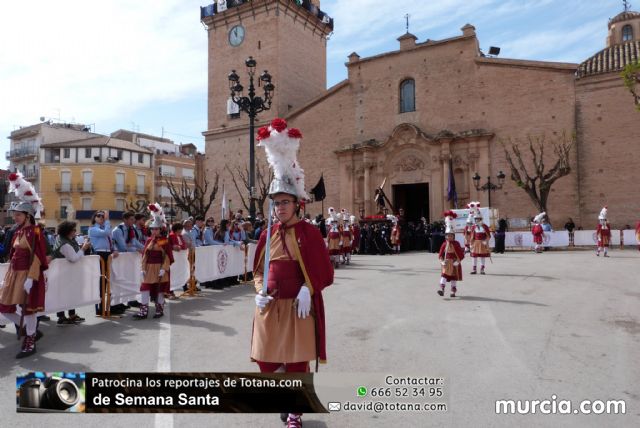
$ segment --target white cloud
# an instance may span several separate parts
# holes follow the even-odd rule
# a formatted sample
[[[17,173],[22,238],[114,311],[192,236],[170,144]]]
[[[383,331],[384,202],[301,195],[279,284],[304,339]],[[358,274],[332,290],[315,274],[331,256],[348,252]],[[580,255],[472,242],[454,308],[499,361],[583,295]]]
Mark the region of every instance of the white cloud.
[[[56,117],[59,111],[62,119],[86,122],[98,122],[118,117],[150,103],[177,99],[199,91],[206,91],[206,73],[207,37],[199,20],[199,1],[190,0],[136,1],[115,0],[99,2],[93,1],[69,0],[60,2],[45,1],[25,2],[20,1],[4,2],[0,9],[0,86],[0,129],[6,137],[15,126],[33,124],[41,115]]]

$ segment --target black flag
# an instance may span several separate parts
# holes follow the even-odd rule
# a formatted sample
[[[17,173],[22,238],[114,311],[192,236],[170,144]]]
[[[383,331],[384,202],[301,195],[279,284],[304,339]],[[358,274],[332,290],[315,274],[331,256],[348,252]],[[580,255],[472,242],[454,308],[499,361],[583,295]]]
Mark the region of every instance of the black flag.
[[[324,182],[323,176],[322,174],[316,186],[310,191],[314,196],[314,201],[321,201],[325,199],[326,195],[325,187]]]

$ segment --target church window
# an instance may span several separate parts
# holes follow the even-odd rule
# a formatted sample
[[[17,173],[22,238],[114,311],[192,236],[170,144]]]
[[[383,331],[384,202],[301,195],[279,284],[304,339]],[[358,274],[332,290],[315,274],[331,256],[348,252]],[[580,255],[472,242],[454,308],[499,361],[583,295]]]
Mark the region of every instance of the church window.
[[[631,25],[625,25],[622,29],[622,41],[625,42],[633,40],[633,30]]]
[[[415,83],[413,79],[405,79],[400,85],[400,113],[409,112],[415,111]]]

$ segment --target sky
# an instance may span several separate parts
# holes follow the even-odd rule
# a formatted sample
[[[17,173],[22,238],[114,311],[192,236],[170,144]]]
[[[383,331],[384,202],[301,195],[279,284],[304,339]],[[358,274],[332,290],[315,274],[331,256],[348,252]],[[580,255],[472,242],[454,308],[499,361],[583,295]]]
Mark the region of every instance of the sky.
[[[2,1],[0,11],[0,152],[9,151],[9,133],[19,127],[38,123],[40,117],[90,124],[99,133],[108,134],[121,128],[167,137],[178,143],[195,143],[203,152],[207,109],[207,34],[199,19],[200,8],[213,0],[75,0],[51,1]],[[362,58],[398,49],[397,37],[405,33],[405,15],[409,13],[409,31],[421,41],[442,39],[461,35],[460,28],[468,23],[475,26],[481,49],[487,53],[491,45],[501,47],[500,58],[510,58],[579,63],[605,47],[608,19],[623,11],[622,0],[577,1],[569,0],[321,0],[321,9],[334,18],[335,26],[327,46],[327,83],[329,88],[347,77],[345,63],[349,54],[355,50]],[[0,167],[8,167],[8,162],[2,157]],[[277,91],[277,76],[273,76]]]

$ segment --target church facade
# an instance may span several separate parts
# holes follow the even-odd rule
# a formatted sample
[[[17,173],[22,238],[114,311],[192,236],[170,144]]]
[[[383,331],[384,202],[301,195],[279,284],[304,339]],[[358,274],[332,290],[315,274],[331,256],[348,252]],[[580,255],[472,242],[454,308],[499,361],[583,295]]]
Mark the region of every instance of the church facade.
[[[226,76],[234,68],[245,82],[244,59],[253,55],[260,69],[268,69],[276,85],[273,108],[259,116],[259,126],[276,117],[283,117],[304,134],[298,159],[305,170],[307,188],[312,188],[323,175],[327,194],[323,207],[345,208],[355,214],[375,215],[374,191],[380,184],[396,210],[402,207],[408,220],[424,217],[432,221],[440,219],[442,211],[452,207],[446,196],[451,168],[455,179],[459,206],[475,199],[488,207],[489,194],[475,188],[473,177],[477,171],[482,183],[502,171],[508,176],[502,188],[491,192],[491,205],[505,218],[527,218],[538,212],[524,191],[511,180],[502,142],[510,140],[526,141],[529,136],[546,136],[547,140],[576,137],[570,160],[571,173],[555,182],[548,201],[548,211],[557,228],[571,216],[577,225],[590,229],[597,221],[597,213],[608,204],[611,223],[618,228],[637,220],[640,204],[636,200],[635,166],[640,159],[636,146],[640,140],[639,114],[619,75],[626,63],[640,59],[640,13],[625,12],[610,20],[607,47],[581,64],[506,59],[483,56],[473,25],[462,26],[459,34],[444,40],[418,42],[416,37],[408,33],[398,38],[399,49],[364,59],[352,53],[347,61],[348,78],[326,90],[326,38],[331,29],[308,10],[286,0],[254,1],[203,20],[209,31],[209,105],[205,163],[209,180],[218,171],[233,202],[231,208],[240,208],[240,196],[233,193],[230,165],[248,163],[248,118],[226,113],[229,91]],[[242,25],[245,40],[233,46],[229,32]],[[320,202],[308,204],[306,211],[314,215],[322,211]],[[552,164],[552,149],[547,148],[547,164]]]

